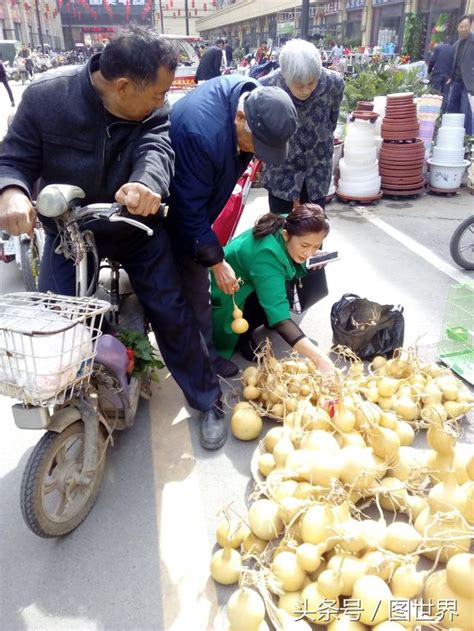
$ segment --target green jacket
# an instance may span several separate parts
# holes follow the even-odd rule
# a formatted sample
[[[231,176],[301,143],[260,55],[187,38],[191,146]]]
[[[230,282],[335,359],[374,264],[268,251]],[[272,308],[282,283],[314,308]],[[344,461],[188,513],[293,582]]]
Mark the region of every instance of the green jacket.
[[[258,239],[254,239],[251,228],[234,239],[224,248],[226,261],[231,265],[236,275],[241,281],[240,290],[234,295],[237,306],[243,310],[247,297],[256,290],[258,299],[266,314],[270,326],[291,318],[286,289],[286,281],[306,275],[306,266],[294,262],[287,253],[281,230],[274,234]],[[212,276],[211,290],[213,327],[214,341],[216,348],[221,355],[228,358],[232,356],[238,337],[231,329],[233,305],[232,296],[221,292]]]

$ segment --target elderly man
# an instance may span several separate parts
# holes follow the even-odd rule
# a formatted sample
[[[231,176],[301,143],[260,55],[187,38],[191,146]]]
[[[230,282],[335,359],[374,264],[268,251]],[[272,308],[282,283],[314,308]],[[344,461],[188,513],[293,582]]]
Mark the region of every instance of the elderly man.
[[[232,269],[224,260],[224,253],[211,226],[231,194],[236,182],[254,154],[265,162],[277,164],[286,159],[289,139],[296,130],[296,111],[288,95],[279,88],[260,86],[257,81],[236,76],[225,76],[206,82],[176,104],[171,115],[171,142],[176,155],[175,174],[171,188],[170,209],[168,222],[184,285],[217,373],[225,377],[234,376],[239,370],[230,360],[219,357],[213,346],[208,268],[210,268],[220,289],[228,295],[238,289],[238,281]]]
[[[118,201],[142,222],[152,226],[154,233],[152,237],[125,224],[113,224],[99,220],[86,224],[94,233],[100,256],[121,262],[152,326],[164,360],[191,405],[203,413],[200,429],[201,442],[206,448],[215,449],[225,443],[218,380],[203,346],[190,308],[185,299],[170,248],[168,237],[156,215],[163,197],[167,197],[174,166],[174,157],[169,138],[169,107],[164,99],[173,80],[178,59],[173,45],[165,39],[145,31],[136,30],[111,42],[102,53],[92,57],[86,66],[47,73],[26,89],[10,130],[0,148],[0,224],[12,235],[31,232],[35,219],[35,211],[30,201],[33,184],[40,176],[45,184],[56,183],[80,186],[86,193],[85,203]],[[54,225],[46,225],[47,235],[39,282],[40,289],[71,295],[75,289],[73,264],[55,251],[57,243]]]
[[[472,129],[473,125],[472,121],[473,115],[470,104],[469,95],[474,95],[474,33],[471,32],[472,20],[470,16],[466,15],[461,17],[458,23],[458,28],[459,40],[453,45],[454,60],[451,77],[450,88],[447,110],[450,113],[465,113],[465,131],[467,135],[472,135],[473,131]]]

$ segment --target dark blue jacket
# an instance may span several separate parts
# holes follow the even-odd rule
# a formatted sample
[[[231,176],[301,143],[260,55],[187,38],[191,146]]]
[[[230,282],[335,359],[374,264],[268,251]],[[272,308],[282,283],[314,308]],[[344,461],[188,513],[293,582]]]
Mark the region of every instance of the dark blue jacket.
[[[98,69],[99,55],[95,55],[87,65],[55,70],[44,74],[26,89],[11,126],[0,147],[0,189],[10,186],[20,187],[30,196],[35,181],[41,176],[44,184],[56,183],[71,184],[81,187],[86,193],[85,203],[114,201],[115,192],[126,182],[140,182],[165,198],[169,193],[169,183],[173,173],[173,156],[169,136],[169,104],[155,111],[142,122],[125,121],[114,117],[104,109],[101,99],[92,84],[91,71]]]
[[[171,184],[170,209],[167,222],[176,252],[192,256],[204,265],[209,266],[223,260],[223,251],[212,229],[211,225],[225,205],[231,194],[239,176],[251,158],[251,154],[239,154],[234,123],[240,95],[259,86],[257,81],[236,75],[229,75],[207,81],[175,104],[172,108],[170,137],[175,154],[175,175]]]
[[[436,47],[429,62],[428,68],[428,72],[431,73],[432,78],[441,77],[450,77],[454,59],[454,50],[452,45],[443,42]]]

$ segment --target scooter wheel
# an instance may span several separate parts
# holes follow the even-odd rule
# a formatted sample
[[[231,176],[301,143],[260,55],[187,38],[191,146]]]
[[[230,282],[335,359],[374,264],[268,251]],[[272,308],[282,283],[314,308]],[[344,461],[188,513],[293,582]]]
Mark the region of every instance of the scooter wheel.
[[[467,270],[474,270],[474,215],[471,215],[464,220],[456,229],[452,236],[450,243],[450,253],[454,261],[461,267]]]
[[[106,459],[106,439],[99,428],[98,454],[99,462],[93,478],[86,484],[81,484],[79,478],[83,464],[85,437],[83,422],[77,421],[60,433],[47,431],[32,451],[23,475],[21,489],[21,510],[27,526],[38,536],[48,538],[63,536],[76,528],[86,517],[96,501],[104,475]]]

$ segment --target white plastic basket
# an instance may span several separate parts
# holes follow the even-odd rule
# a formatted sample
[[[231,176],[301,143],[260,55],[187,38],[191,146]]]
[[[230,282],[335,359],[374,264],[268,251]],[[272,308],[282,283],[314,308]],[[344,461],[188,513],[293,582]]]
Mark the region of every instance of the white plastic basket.
[[[48,293],[23,292],[0,296],[0,393],[21,400],[25,403],[45,407],[61,404],[77,395],[80,389],[89,382],[103,317],[110,307],[108,302],[92,298],[78,298]]]

